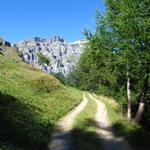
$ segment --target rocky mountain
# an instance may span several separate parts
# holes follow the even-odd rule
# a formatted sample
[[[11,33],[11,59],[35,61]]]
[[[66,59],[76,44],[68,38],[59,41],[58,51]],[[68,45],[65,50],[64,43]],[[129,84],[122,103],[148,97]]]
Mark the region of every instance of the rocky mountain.
[[[80,55],[81,55],[86,44],[86,42],[85,40],[79,41],[77,41],[73,43],[69,43],[65,40],[59,36],[55,36],[50,38],[45,39],[37,37],[27,40],[25,40],[16,44],[18,51],[22,57],[24,61],[48,73],[52,72],[55,73],[61,73],[65,76],[73,70],[76,64],[79,59]]]

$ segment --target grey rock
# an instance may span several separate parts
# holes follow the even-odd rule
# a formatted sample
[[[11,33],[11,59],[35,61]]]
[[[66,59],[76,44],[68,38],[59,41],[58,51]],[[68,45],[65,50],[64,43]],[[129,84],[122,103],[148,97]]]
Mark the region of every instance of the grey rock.
[[[32,38],[28,40],[25,40],[16,44],[19,53],[20,52],[21,53],[24,61],[44,71],[44,72],[51,73],[49,72],[59,73],[64,74],[62,75],[67,76],[68,73],[72,72],[84,49],[83,42],[84,41],[78,41],[73,43],[69,43],[65,40],[59,36],[55,36],[45,39],[44,39],[37,37]],[[38,58],[37,54],[40,52],[50,60],[50,64],[45,64],[39,65],[38,62]]]
[[[3,41],[3,45],[6,46],[11,47],[11,43],[7,41]]]
[[[1,46],[0,49],[0,54],[3,55],[4,50]]]
[[[5,39],[0,38],[0,46],[6,46],[11,47],[11,43],[7,41],[3,40]]]

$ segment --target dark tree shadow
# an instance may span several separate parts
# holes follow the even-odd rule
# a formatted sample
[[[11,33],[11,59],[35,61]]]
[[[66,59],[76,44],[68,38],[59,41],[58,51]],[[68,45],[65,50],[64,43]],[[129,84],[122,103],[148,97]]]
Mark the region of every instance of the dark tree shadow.
[[[132,128],[127,130],[123,122],[119,122],[114,124],[113,123],[112,130],[113,128],[113,132],[116,137],[120,137],[121,136],[125,137],[126,140],[129,141],[130,144],[132,145],[133,149],[138,150],[149,150],[150,148],[150,131],[148,130],[149,131],[145,131],[145,130],[141,128],[133,127]]]
[[[9,146],[17,148],[21,150],[44,150],[47,148],[47,144],[49,141],[50,137],[50,133],[51,133],[53,128],[53,124],[49,123],[45,123],[40,120],[40,114],[39,110],[35,111],[37,109],[32,106],[26,104],[12,96],[0,93],[0,145],[5,144],[3,145]]]
[[[122,134],[118,134],[115,132],[113,132],[113,130],[114,126],[118,126],[117,125],[105,127],[94,120],[90,119],[87,119],[80,123],[81,126],[86,128],[91,127],[96,127],[94,128],[99,129],[103,130],[103,133],[105,130],[107,134],[102,135],[104,134],[99,135],[94,132],[86,130],[83,128],[74,128],[72,131],[72,140],[74,147],[74,149],[72,150],[102,150],[106,148],[106,149],[113,150],[126,150],[130,149],[130,147],[125,141],[122,137]],[[109,134],[114,133],[115,137],[116,138],[112,137],[114,136],[106,138],[110,135]]]
[[[74,148],[71,149],[74,150],[98,150],[103,149],[102,147],[101,140],[98,134],[97,134],[93,131],[88,131],[78,128],[74,128],[71,133],[72,141],[73,146],[74,144]],[[97,126],[94,120],[88,119],[80,123],[81,124],[86,128],[95,126],[95,127]]]

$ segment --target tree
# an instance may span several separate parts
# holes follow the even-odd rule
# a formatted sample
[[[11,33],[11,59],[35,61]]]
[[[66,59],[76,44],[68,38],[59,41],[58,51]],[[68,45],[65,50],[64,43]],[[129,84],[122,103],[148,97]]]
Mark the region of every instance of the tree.
[[[76,70],[69,76],[72,76],[72,81],[75,81],[76,85],[80,88],[84,90],[97,91],[101,91],[101,93],[108,93],[108,89],[103,89],[108,85],[112,86],[114,81],[115,83],[115,79],[113,76],[112,70],[110,66],[111,58],[113,54],[112,51],[111,35],[108,31],[108,27],[104,20],[103,16],[97,11],[96,15],[97,21],[96,32],[94,33],[89,32],[91,31],[86,30],[85,29],[84,34],[87,40],[88,40],[88,44],[84,51],[83,55],[81,55],[81,57],[77,65]]]
[[[43,71],[48,72],[47,66],[50,65],[50,58],[49,58],[41,53],[42,52],[38,52],[37,54],[38,58],[38,64],[42,66]]]
[[[140,121],[142,115],[144,111],[145,101],[148,90],[149,79],[150,51],[149,46],[150,48],[150,2],[147,0],[106,0],[106,11],[105,15],[101,15],[98,10],[96,13],[96,30],[94,34],[87,30],[84,33],[87,40],[89,41],[84,53],[83,54],[80,59],[75,72],[74,72],[78,86],[83,89],[95,91],[105,94],[117,97],[119,102],[123,105],[127,105],[127,116],[130,121],[133,115],[132,112],[132,103],[137,104],[140,100],[140,103],[135,120]],[[125,97],[127,97],[127,102],[124,101]],[[124,93],[126,88],[126,94]]]
[[[126,58],[126,63],[127,87],[128,109],[128,118],[130,121],[131,117],[131,86],[132,86],[130,82],[132,77],[133,79],[137,75],[137,71],[139,76],[141,72],[138,72],[140,70],[144,67],[141,65],[144,65],[146,69],[147,67],[146,71],[143,72],[143,76],[145,76],[145,79],[143,79],[142,84],[143,85],[141,94],[139,110],[136,116],[136,120],[140,121],[140,116],[142,116],[142,113],[144,109],[144,100],[146,96],[146,94],[148,90],[148,73],[149,75],[148,62],[150,57],[149,48],[149,42],[147,41],[150,41],[149,32],[150,28],[149,27],[150,22],[149,15],[150,17],[149,1],[145,0],[131,0],[133,1],[127,0],[108,0],[106,1],[107,7],[107,17],[110,22],[110,25],[112,30],[119,41],[117,39],[117,44],[119,51],[120,54],[125,58]]]
[[[41,65],[45,64],[48,65],[50,64],[50,59],[42,54],[43,53],[39,52],[37,53],[38,59],[38,63]]]

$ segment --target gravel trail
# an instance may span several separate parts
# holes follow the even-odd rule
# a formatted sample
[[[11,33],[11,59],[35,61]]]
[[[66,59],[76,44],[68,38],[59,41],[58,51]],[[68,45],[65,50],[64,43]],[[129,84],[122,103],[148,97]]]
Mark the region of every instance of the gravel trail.
[[[72,146],[70,140],[70,133],[72,129],[73,125],[73,121],[74,119],[77,115],[78,114],[84,109],[88,102],[88,100],[85,96],[85,93],[83,96],[83,101],[70,113],[63,118],[58,122],[57,127],[52,136],[52,142],[49,144],[48,149],[51,150],[71,150]]]

